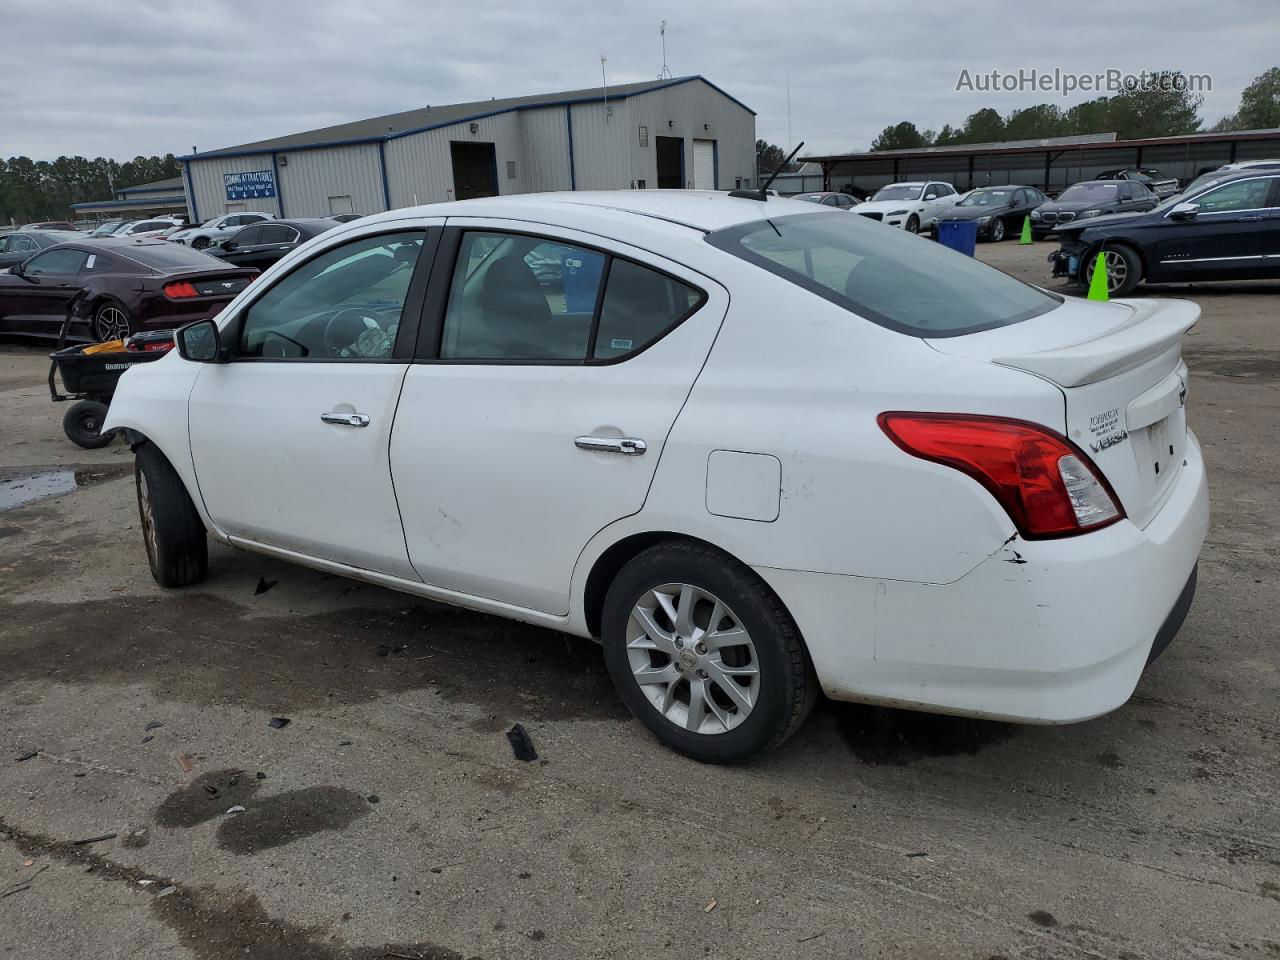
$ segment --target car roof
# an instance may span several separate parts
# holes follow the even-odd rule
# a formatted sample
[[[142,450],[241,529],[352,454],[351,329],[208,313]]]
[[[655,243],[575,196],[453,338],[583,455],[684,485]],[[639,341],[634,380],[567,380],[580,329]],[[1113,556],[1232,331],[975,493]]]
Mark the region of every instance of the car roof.
[[[602,219],[624,226],[646,217],[650,226],[662,223],[708,232],[788,214],[839,215],[840,211],[824,211],[807,202],[774,196],[764,201],[731,195],[720,191],[670,189],[659,190],[582,191],[513,195],[445,202],[373,214],[343,226],[357,225],[362,229],[370,224],[413,217],[462,216],[510,218],[514,216],[570,227],[580,218],[588,218],[597,223]]]

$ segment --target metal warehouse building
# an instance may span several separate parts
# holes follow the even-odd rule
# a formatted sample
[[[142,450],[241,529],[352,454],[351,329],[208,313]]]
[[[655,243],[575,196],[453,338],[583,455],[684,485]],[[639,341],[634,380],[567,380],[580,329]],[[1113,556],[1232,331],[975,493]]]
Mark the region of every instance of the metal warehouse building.
[[[371,213],[423,203],[504,194],[573,189],[684,188],[724,189],[749,185],[755,174],[755,113],[700,75],[602,88],[429,107],[182,157],[184,187],[192,219],[198,221],[230,211],[253,210],[297,217]]]
[[[182,178],[173,178],[113,190],[114,200],[75,203],[70,206],[79,215],[103,215],[136,218],[165,214],[186,214],[188,202],[184,194],[184,183]]]

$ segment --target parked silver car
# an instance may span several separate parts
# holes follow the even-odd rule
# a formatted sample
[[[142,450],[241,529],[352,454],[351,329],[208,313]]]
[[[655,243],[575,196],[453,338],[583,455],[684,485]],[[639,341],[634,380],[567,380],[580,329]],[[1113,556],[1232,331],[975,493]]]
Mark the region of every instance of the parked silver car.
[[[221,215],[206,221],[199,226],[170,235],[168,239],[190,246],[196,249],[202,249],[239,231],[242,227],[255,223],[276,218],[274,214],[258,212],[235,212]]]

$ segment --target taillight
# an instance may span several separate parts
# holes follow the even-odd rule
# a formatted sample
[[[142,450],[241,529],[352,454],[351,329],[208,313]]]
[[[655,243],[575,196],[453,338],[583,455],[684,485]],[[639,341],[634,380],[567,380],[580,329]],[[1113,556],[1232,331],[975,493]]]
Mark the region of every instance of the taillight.
[[[190,282],[184,281],[165,284],[163,288],[165,295],[172,299],[180,299],[197,297],[201,295],[194,285]]]
[[[1053,430],[1020,420],[960,414],[888,412],[877,417],[881,428],[900,448],[911,455],[957,469],[981,483],[1005,509],[1025,539],[1038,539],[1068,536],[1104,527],[1125,516],[1113,491],[1085,453]]]

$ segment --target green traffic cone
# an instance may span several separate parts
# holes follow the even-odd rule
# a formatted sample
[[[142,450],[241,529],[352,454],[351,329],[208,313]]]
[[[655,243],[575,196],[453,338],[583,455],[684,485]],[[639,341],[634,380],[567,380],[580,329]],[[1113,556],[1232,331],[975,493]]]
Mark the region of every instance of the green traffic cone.
[[[1100,251],[1097,256],[1093,273],[1090,282],[1087,296],[1088,300],[1109,302],[1109,284],[1105,256],[1104,252]]]
[[[1029,216],[1025,216],[1022,228],[1019,244],[1025,245],[1034,243],[1031,230],[1031,224]]]

